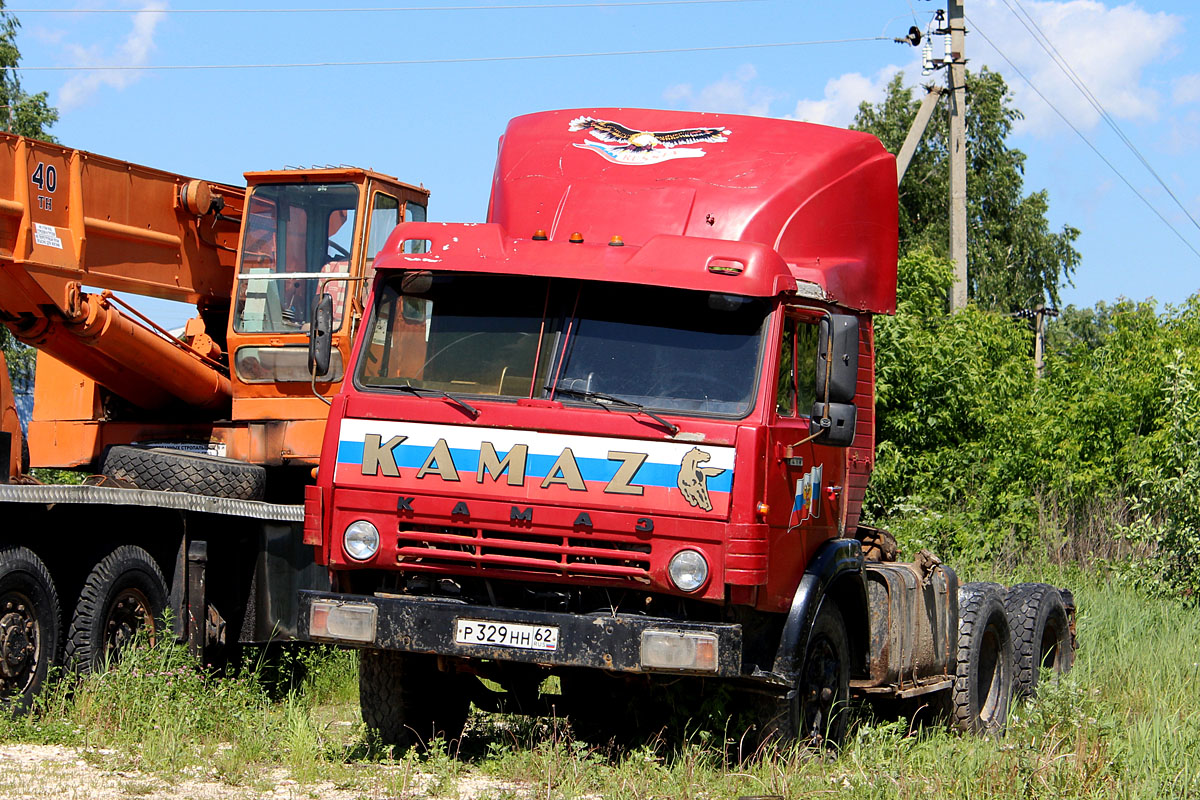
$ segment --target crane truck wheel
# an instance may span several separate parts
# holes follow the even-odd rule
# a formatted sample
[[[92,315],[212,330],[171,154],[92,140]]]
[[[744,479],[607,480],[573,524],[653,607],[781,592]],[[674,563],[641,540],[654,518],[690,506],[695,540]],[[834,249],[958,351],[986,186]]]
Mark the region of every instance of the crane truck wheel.
[[[65,649],[65,663],[81,674],[96,672],[117,659],[123,649],[129,645],[137,634],[144,631],[147,643],[153,644],[163,632],[163,613],[167,604],[167,589],[164,577],[156,562],[143,548],[124,544],[101,560],[88,575],[73,614]]]
[[[263,467],[232,459],[187,452],[166,448],[143,448],[131,446],[113,446],[105,454],[102,467],[103,475],[133,483],[137,488],[182,492],[217,497],[250,500],[261,500],[265,492],[266,472]]]
[[[448,743],[461,739],[469,708],[469,701],[454,673],[439,670],[436,657],[431,655],[362,649],[359,654],[360,707],[363,720],[369,730],[373,731],[382,745],[395,747],[398,754],[413,748],[423,749],[439,736]]]
[[[948,702],[951,726],[961,731],[985,735],[1001,734],[1006,726],[1008,706],[1012,695],[1014,666],[1012,638],[1002,596],[995,584],[968,583],[961,586],[958,593],[959,625],[956,671]]]
[[[849,673],[850,657],[849,640],[843,616],[837,606],[829,599],[820,606],[810,632],[804,658],[796,677],[791,699],[772,703],[773,713],[764,726],[759,746],[785,746],[796,740],[813,745],[832,747],[840,745],[847,731],[849,719]]]
[[[58,655],[61,635],[61,613],[57,593],[46,566],[36,554],[24,547],[0,547],[0,694],[4,707],[16,712],[27,711],[34,696],[39,691]]]
[[[1035,695],[1040,671],[1043,667],[1051,669],[1055,675],[1065,673],[1073,665],[1074,653],[1066,609],[1060,590],[1053,586],[1042,583],[1027,583],[1014,586],[1009,590],[1006,600],[1006,610],[1013,637],[1015,670],[1014,697],[1023,698]]]

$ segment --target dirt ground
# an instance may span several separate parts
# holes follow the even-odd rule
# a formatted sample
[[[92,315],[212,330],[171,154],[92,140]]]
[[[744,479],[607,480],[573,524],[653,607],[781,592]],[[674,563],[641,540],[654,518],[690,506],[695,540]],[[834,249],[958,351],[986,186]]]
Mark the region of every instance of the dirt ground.
[[[379,776],[351,789],[341,788],[330,782],[301,784],[286,777],[285,773],[263,775],[254,786],[239,786],[183,775],[175,783],[136,771],[106,769],[94,763],[103,761],[106,753],[52,745],[0,744],[0,797],[4,800],[122,800],[129,798],[148,800],[249,800],[253,798],[270,798],[274,800],[389,800],[393,798],[430,798],[438,796],[428,792],[431,776],[418,774],[402,775],[403,766],[376,766]],[[529,792],[529,786],[464,775],[450,791],[450,796],[463,800],[500,796],[519,797]],[[397,785],[408,788],[395,791]]]

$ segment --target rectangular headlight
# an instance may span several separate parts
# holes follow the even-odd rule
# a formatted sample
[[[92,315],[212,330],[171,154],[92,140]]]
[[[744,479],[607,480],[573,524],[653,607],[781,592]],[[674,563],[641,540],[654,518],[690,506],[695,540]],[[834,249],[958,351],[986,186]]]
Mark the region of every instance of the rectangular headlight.
[[[315,637],[366,643],[375,642],[378,609],[375,605],[367,603],[343,603],[325,600],[313,600],[310,610],[309,635]]]
[[[640,663],[644,667],[663,669],[716,672],[718,668],[718,646],[716,634],[651,629],[643,631],[641,638]]]

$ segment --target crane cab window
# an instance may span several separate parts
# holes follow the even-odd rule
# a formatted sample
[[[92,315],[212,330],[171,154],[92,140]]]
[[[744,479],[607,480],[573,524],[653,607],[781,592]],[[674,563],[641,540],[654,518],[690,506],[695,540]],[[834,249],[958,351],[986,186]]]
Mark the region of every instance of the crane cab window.
[[[300,332],[307,329],[319,284],[340,285],[344,295],[345,279],[351,268],[359,189],[354,184],[272,184],[255,187],[248,203],[234,322],[238,333],[273,333]],[[340,325],[345,303],[334,303],[335,327]]]
[[[406,203],[404,222],[427,222],[426,207],[412,203]],[[427,242],[423,240],[409,240],[405,242],[405,252],[409,254],[419,254],[427,251]]]

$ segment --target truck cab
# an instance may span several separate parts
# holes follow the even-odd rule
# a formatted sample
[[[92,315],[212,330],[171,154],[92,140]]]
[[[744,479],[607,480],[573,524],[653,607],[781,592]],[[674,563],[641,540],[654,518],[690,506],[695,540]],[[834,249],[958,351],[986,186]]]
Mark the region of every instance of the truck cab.
[[[335,591],[302,593],[302,627],[311,639],[362,648],[363,718],[388,741],[406,746],[431,733],[461,731],[466,697],[489,708],[479,676],[501,684],[518,703],[533,708],[542,678],[558,674],[572,719],[623,718],[594,701],[680,681],[727,682],[769,702],[757,725],[762,736],[826,735],[839,725],[849,692],[918,693],[949,688],[958,620],[951,608],[958,581],[951,570],[867,563],[855,535],[874,454],[874,315],[895,308],[896,228],[895,162],[871,136],[789,121],[628,109],[591,109],[532,114],[512,121],[502,139],[487,224],[401,224],[377,255],[374,288],[342,391],[333,401],[316,485],[306,491],[306,539],[331,571]]]

